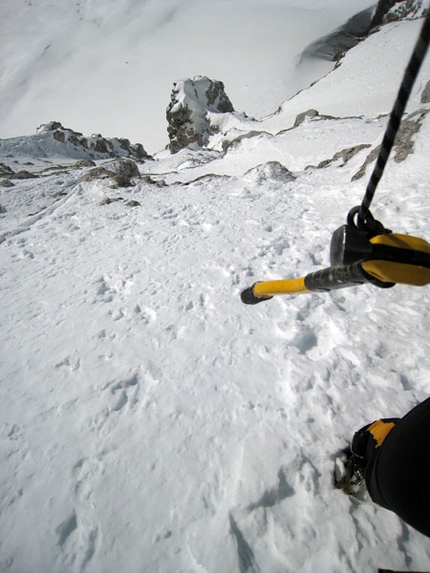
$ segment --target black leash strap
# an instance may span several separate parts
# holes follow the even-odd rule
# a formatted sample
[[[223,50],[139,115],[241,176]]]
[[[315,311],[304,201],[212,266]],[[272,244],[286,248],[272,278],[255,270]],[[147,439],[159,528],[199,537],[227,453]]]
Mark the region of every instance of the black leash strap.
[[[405,72],[389,121],[383,140],[377,161],[370,179],[361,205],[358,212],[358,228],[367,228],[368,219],[371,217],[370,210],[370,205],[375,193],[378,184],[382,176],[396,137],[404,111],[416,79],[430,43],[430,9],[429,9],[410,60]]]

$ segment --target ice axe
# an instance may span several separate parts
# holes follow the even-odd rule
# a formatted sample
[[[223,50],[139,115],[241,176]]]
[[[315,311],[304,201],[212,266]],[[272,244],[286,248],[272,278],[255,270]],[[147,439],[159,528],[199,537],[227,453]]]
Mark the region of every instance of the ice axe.
[[[398,283],[416,286],[424,286],[430,283],[430,245],[426,240],[412,236],[394,233],[383,228],[380,223],[372,219],[373,225],[378,231],[374,234],[367,229],[361,230],[353,223],[354,208],[350,213],[347,225],[343,225],[333,233],[330,250],[330,267],[309,274],[300,278],[259,282],[244,290],[241,294],[242,302],[252,305],[270,299],[276,295],[322,292],[369,283],[382,288],[389,288]],[[369,211],[368,222],[371,216]]]
[[[430,43],[430,12],[428,12],[407,67],[395,102],[391,113],[378,156],[361,205],[352,209],[348,215],[346,224],[336,230],[332,237],[330,253],[330,267],[299,278],[264,282],[258,282],[241,292],[241,299],[246,304],[256,304],[279,294],[290,294],[329,291],[336,289],[368,283],[384,288],[391,287],[398,283],[419,286],[430,284],[430,244],[423,239],[411,236],[394,233],[384,228],[382,224],[374,219],[370,211],[370,205],[385,168],[397,134],[406,105]]]

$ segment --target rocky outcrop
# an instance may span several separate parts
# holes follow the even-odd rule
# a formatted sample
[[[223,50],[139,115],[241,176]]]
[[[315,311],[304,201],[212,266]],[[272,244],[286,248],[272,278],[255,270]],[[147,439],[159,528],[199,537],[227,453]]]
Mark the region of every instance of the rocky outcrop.
[[[396,137],[394,148],[394,161],[398,163],[403,161],[414,152],[414,136],[418,133],[425,118],[430,110],[420,109],[408,115],[405,119],[403,119]]]
[[[76,150],[80,150],[91,159],[103,159],[119,157],[126,157],[140,161],[150,158],[140,143],[135,144],[131,144],[129,140],[124,138],[106,138],[99,134],[94,134],[89,137],[62,126],[59,122],[54,121],[38,127],[37,134],[49,134],[56,141],[67,146],[71,146]]]
[[[0,177],[5,177],[12,176],[14,173],[14,171],[7,165],[3,163],[0,163]]]
[[[103,179],[107,179],[111,180],[111,186],[128,187],[132,185],[132,178],[140,178],[140,173],[136,163],[129,159],[122,158],[105,163],[101,166],[95,167],[86,173],[79,181],[89,181]]]
[[[322,115],[315,109],[310,109],[297,115],[294,123],[293,128],[299,127],[303,122],[307,120],[311,120],[317,118],[320,120],[329,119],[337,119],[332,116],[328,115]]]
[[[198,76],[193,79],[187,79],[175,83],[171,95],[171,100],[166,111],[166,117],[168,122],[169,148],[171,152],[175,153],[184,148],[198,149],[206,147],[211,136],[219,131],[219,116],[228,113],[234,112],[233,106],[224,89],[224,84],[220,81],[212,80],[204,76]]]
[[[348,162],[351,159],[362,150],[366,148],[370,147],[370,144],[360,144],[352,147],[347,148],[335,153],[331,159],[323,160],[318,164],[317,168],[324,168],[329,166],[334,163],[338,163],[340,167],[345,166]]]
[[[33,179],[39,177],[39,174],[32,173],[26,170],[22,170],[15,172],[10,167],[3,163],[0,163],[0,187],[14,187],[12,180],[20,180]]]
[[[369,27],[371,29],[393,21],[416,19],[426,15],[428,9],[424,4],[423,0],[380,0],[377,6]]]
[[[252,182],[254,184],[263,184],[269,180],[276,181],[280,183],[286,183],[294,181],[297,178],[283,165],[277,161],[269,161],[269,162],[262,164],[248,170],[245,174],[243,178],[246,181]]]
[[[421,103],[424,104],[430,103],[430,80],[429,80],[424,88],[424,89],[421,95]]]
[[[350,49],[355,46],[366,37],[369,32],[373,14],[373,8],[369,8],[355,15],[344,24],[333,32],[319,39],[308,46],[302,53],[301,60],[309,58],[318,58],[336,62]]]
[[[429,109],[419,109],[405,117],[402,121],[393,146],[393,158],[395,162],[399,163],[404,161],[410,155],[414,152],[414,137],[419,131],[424,120],[429,113]],[[378,157],[381,146],[379,145],[370,152],[363,164],[355,175],[352,177],[352,181],[359,179],[365,175],[368,166],[374,162]]]
[[[417,19],[426,15],[428,11],[423,0],[379,0],[377,7],[370,8],[358,13],[351,18],[343,25],[330,34],[321,38],[307,47],[303,52],[301,56],[301,60],[311,57],[326,59],[332,61],[339,61],[348,50],[356,45],[364,39],[378,27],[393,21]]]
[[[124,157],[140,162],[151,158],[141,144],[131,144],[129,140],[124,138],[106,138],[99,134],[87,136],[68,128],[63,127],[60,122],[52,121],[39,127],[34,135],[0,140],[0,153],[42,158],[51,156],[64,157],[75,159],[92,160],[110,159]]]

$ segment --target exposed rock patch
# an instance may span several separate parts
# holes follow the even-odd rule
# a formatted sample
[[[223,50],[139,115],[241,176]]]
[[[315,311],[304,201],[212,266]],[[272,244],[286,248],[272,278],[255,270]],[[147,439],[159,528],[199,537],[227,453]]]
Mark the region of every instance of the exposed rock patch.
[[[369,27],[371,29],[393,21],[417,19],[426,15],[429,9],[424,6],[423,0],[380,0],[377,6]]]
[[[140,177],[140,173],[136,163],[128,159],[118,159],[94,168],[87,172],[80,180],[81,181],[86,182],[101,179],[111,179],[112,183],[120,187],[128,187],[132,185],[132,179],[135,178]]]
[[[106,197],[102,199],[99,204],[101,206],[108,205],[115,202],[120,202],[124,200],[122,197]]]
[[[393,160],[399,163],[403,161],[414,151],[414,137],[419,131],[424,119],[429,112],[429,110],[420,109],[412,113],[402,121],[399,131],[396,137],[394,148],[395,155]]]
[[[317,117],[319,116],[319,112],[318,111],[314,109],[310,109],[297,115],[293,127],[297,127],[301,125],[305,120],[309,118]]]
[[[13,187],[14,185],[14,183],[8,179],[4,179],[0,180],[0,186],[6,188]]]
[[[275,180],[284,183],[293,181],[297,178],[283,165],[277,161],[270,161],[268,162],[257,166],[249,170],[245,173],[244,178],[250,180],[254,183],[261,184],[268,180]]]
[[[0,163],[0,177],[10,176],[14,174],[14,172],[10,167],[3,163]]]
[[[369,8],[355,15],[344,24],[333,32],[319,39],[311,44],[302,52],[301,59],[312,58],[319,58],[335,62],[339,60],[348,50],[355,46],[366,37],[369,32],[373,13],[373,9]]]
[[[31,179],[39,177],[39,175],[38,174],[29,172],[25,170],[22,170],[17,172],[10,175],[9,178],[14,179],[18,179],[22,180],[27,179]]]
[[[429,80],[424,88],[424,89],[421,95],[421,103],[424,104],[430,103],[430,80]]]
[[[429,112],[430,110],[426,109],[420,109],[412,113],[401,121],[399,130],[397,134],[393,148],[394,153],[393,160],[398,163],[408,159],[406,158],[414,152],[414,137],[419,131],[423,121]],[[370,152],[365,161],[356,174],[352,177],[352,181],[359,179],[365,175],[368,165],[372,163],[376,160],[382,145],[379,145]]]
[[[324,160],[318,164],[317,168],[324,168],[336,162],[341,161],[340,165],[341,167],[345,166],[347,162],[363,149],[370,147],[370,144],[361,144],[348,148],[344,149],[334,154],[334,156],[330,159]]]
[[[121,202],[125,201],[123,197],[105,197],[105,198],[101,200],[99,204],[100,206],[109,205],[116,202]],[[131,207],[136,207],[141,205],[140,201],[134,200],[130,200],[125,203],[126,206]]]

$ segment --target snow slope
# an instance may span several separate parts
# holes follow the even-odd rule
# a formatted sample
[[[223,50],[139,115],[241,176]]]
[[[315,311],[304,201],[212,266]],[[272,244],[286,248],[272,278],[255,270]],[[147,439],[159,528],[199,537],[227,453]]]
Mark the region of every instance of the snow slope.
[[[428,395],[430,303],[429,289],[400,286],[386,290],[365,286],[325,294],[279,297],[252,308],[241,304],[239,293],[255,281],[301,275],[328,266],[330,234],[343,223],[350,207],[360,203],[368,177],[351,182],[370,151],[381,141],[390,105],[387,91],[395,95],[402,66],[391,64],[401,56],[383,48],[388,45],[413,46],[419,25],[416,21],[389,25],[350,52],[338,69],[290,102],[295,112],[321,107],[322,94],[337,95],[341,86],[355,82],[350,97],[362,105],[357,112],[338,108],[339,119],[309,118],[293,130],[287,103],[278,115],[261,122],[261,134],[241,140],[225,154],[218,150],[184,151],[172,156],[165,152],[138,165],[142,176],[130,187],[112,187],[110,179],[86,178],[91,167],[63,157],[8,154],[8,140],[3,141],[0,161],[16,172],[24,170],[39,177],[12,180],[14,187],[0,187],[3,315],[1,341],[2,466],[1,507],[2,550],[0,572],[42,572],[255,573],[376,571],[378,567],[408,570],[428,570],[430,559],[429,541],[382,508],[335,491],[332,481],[333,455],[346,444],[356,429],[380,416],[400,416]],[[399,163],[392,159],[375,198],[374,214],[393,230],[429,239],[430,113],[414,138],[414,153]],[[320,169],[317,164],[356,144],[367,144],[347,161],[339,159]],[[365,69],[387,69],[385,78],[369,92]],[[428,110],[415,91],[409,110]],[[430,76],[428,57],[416,86],[422,86]]]
[[[274,112],[282,102],[332,66],[322,61],[315,67],[295,68],[299,54],[307,44],[341,24],[354,13],[373,4],[375,0],[321,0],[310,2],[294,0],[165,0],[118,0],[114,2],[103,0],[1,0],[0,5],[0,20],[3,24],[0,40],[0,138],[32,134],[38,125],[56,119],[86,134],[99,133],[111,137],[126,137],[134,142],[139,141],[152,154],[168,144],[165,113],[173,83],[183,78],[204,75],[223,80],[235,108],[257,118]]]

